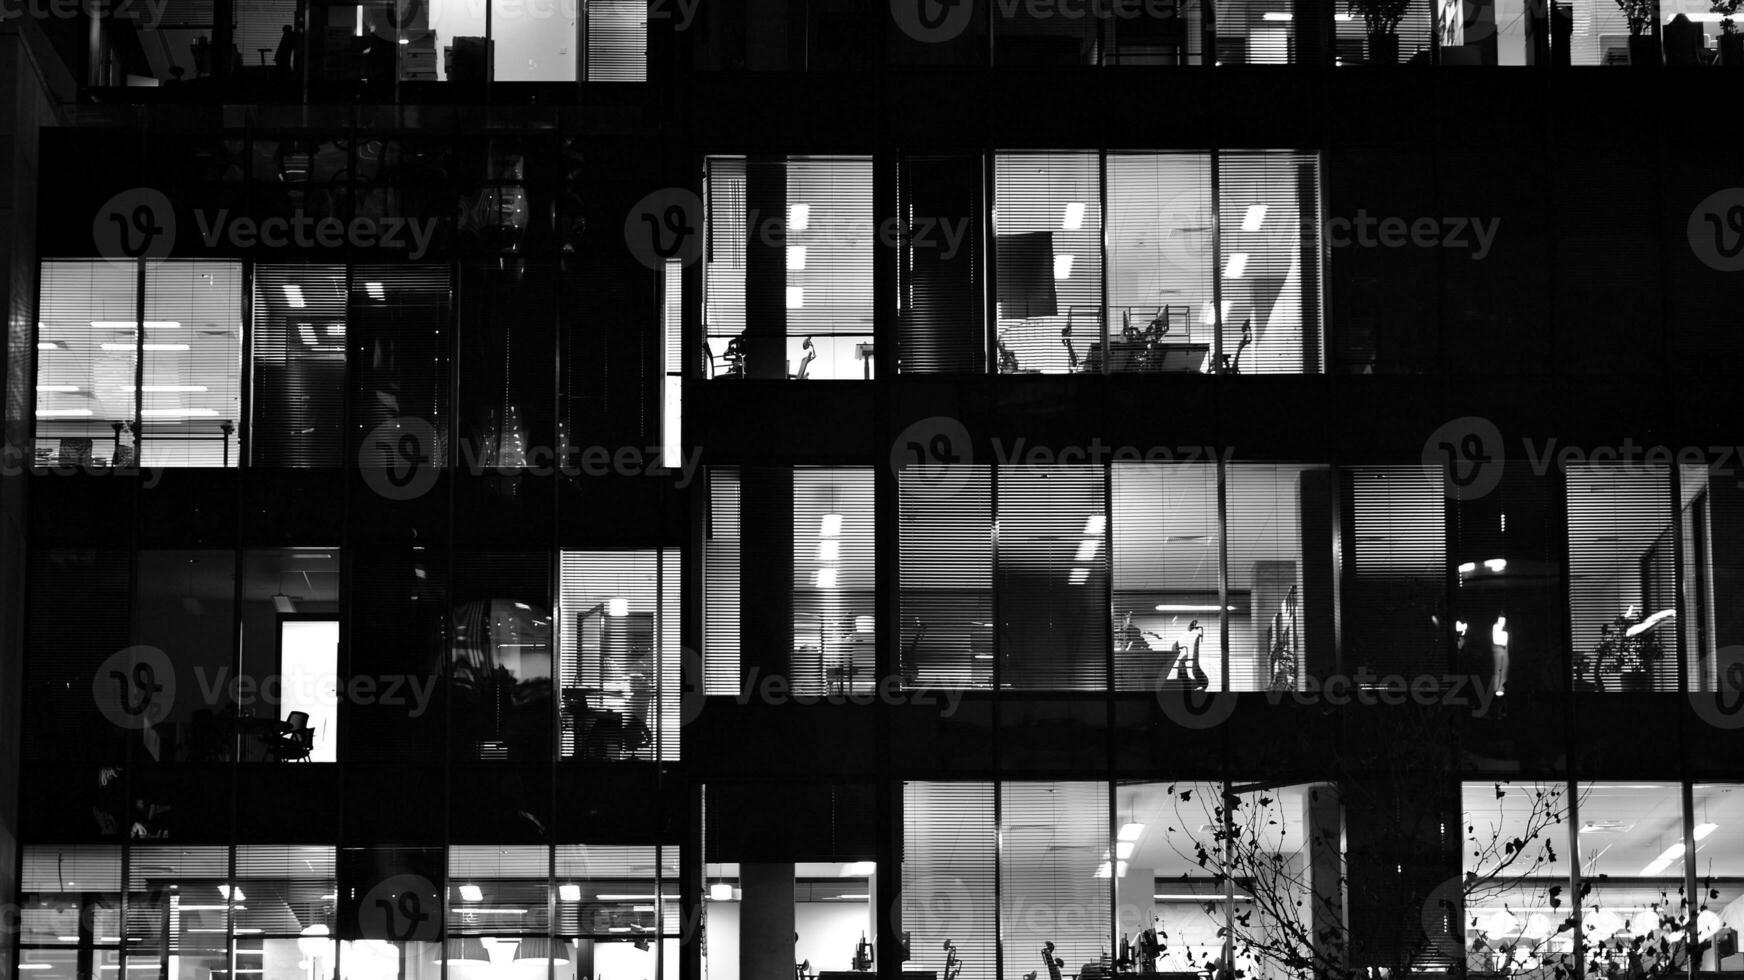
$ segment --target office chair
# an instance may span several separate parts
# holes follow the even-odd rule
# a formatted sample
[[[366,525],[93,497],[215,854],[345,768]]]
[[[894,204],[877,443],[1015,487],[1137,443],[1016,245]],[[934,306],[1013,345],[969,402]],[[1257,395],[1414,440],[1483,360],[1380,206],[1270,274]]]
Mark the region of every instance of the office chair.
[[[803,356],[797,374],[789,376],[790,380],[806,380],[809,364],[817,357],[811,336],[807,336],[803,341],[802,346]]]
[[[268,747],[274,761],[309,761],[312,755],[314,729],[309,724],[309,716],[307,712],[293,710],[286,719],[286,731],[271,738]]]

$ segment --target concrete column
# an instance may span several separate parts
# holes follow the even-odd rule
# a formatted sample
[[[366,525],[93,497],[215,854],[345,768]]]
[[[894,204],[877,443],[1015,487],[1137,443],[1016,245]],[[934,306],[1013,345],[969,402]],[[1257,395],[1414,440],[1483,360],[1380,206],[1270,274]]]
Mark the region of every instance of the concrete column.
[[[794,865],[790,863],[745,863],[740,866],[741,901],[740,905],[739,980],[786,980],[795,974],[795,900]]]
[[[1116,887],[1116,940],[1123,936],[1130,942],[1134,942],[1142,931],[1152,925],[1155,912],[1154,902],[1155,870],[1149,867],[1129,867],[1126,876],[1118,879]]]

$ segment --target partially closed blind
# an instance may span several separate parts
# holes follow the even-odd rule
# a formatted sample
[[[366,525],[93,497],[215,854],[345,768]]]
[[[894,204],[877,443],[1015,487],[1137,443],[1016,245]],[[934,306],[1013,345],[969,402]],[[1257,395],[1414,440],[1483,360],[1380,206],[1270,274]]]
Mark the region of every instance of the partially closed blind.
[[[227,846],[149,846],[132,848],[127,879],[128,898],[123,933],[127,958],[132,963],[157,961],[165,957],[180,956],[184,965],[201,962],[209,969],[221,969],[226,954],[233,907],[246,904],[242,899],[224,895],[215,885],[230,881],[230,854]]]
[[[1083,358],[1086,346],[1100,335],[1102,222],[1099,160],[1094,153],[1058,153],[1050,154],[1000,154],[995,161],[996,280],[1002,373],[1065,373],[1073,369],[1073,355]],[[1072,344],[1069,350],[1063,331],[1070,327]]]
[[[1218,487],[1215,465],[1182,463],[1114,463],[1111,470],[1115,690],[1154,690],[1167,681],[1181,682],[1182,673],[1173,670],[1179,657],[1176,643],[1190,649],[1196,638],[1200,645],[1200,663],[1213,690],[1223,690],[1220,653]],[[1203,629],[1196,633],[1189,629],[1196,620]]]
[[[1314,154],[1270,151],[1219,153],[1218,169],[1221,287],[1225,312],[1222,329],[1222,352],[1233,361],[1240,350],[1239,370],[1242,374],[1313,373],[1319,370],[1318,337],[1319,333],[1318,168]],[[1250,324],[1251,343],[1242,351],[1240,342]]]
[[[999,685],[1003,688],[1054,690],[1104,690],[1107,685],[1108,640],[1105,469],[1094,466],[1011,466],[997,471],[997,556]]]
[[[992,473],[986,465],[942,465],[904,468],[899,474],[900,547],[901,663],[904,682],[911,686],[988,689],[992,685],[993,585]]]
[[[586,80],[590,82],[646,82],[646,64],[648,0],[588,0],[586,7],[587,55]]]
[[[944,978],[952,955],[946,944],[953,945],[962,980],[993,980],[996,976],[996,836],[994,786],[985,782],[914,782],[903,785],[903,810],[901,931],[909,936],[910,960],[905,969],[933,972]]]
[[[740,689],[741,497],[740,473],[736,467],[715,467],[708,470],[709,510],[704,552],[704,602],[703,647],[705,690],[708,695],[737,695]]]
[[[240,377],[242,318],[242,274],[240,262],[192,261],[147,262],[145,273],[145,312],[141,458],[145,466],[235,466],[241,463],[237,435],[241,420]]]
[[[793,471],[794,565],[793,685],[797,694],[870,692],[876,684],[875,552],[872,469],[856,468],[801,468]]]
[[[131,425],[135,415],[136,322],[138,318],[138,268],[133,264],[81,261],[46,261],[41,266],[35,411],[37,461],[42,464],[123,465],[132,462],[132,433],[116,434],[115,424]]]
[[[253,319],[251,327],[252,371],[251,460],[256,465],[296,467],[332,467],[341,465],[347,305],[345,268],[338,265],[260,265],[254,271]],[[366,286],[366,297],[384,288],[378,283]]]
[[[806,355],[801,342],[811,336],[816,359],[807,368],[807,377],[839,379],[864,378],[863,354],[857,354],[856,345],[872,341],[874,224],[871,158],[798,158],[787,162],[786,317],[788,375],[796,375]]]
[[[560,757],[599,760],[677,758],[677,714],[679,643],[676,607],[679,583],[675,551],[663,550],[564,552],[561,557],[560,639]]]
[[[1445,502],[1441,468],[1424,466],[1366,466],[1347,470],[1350,498],[1351,564],[1348,570],[1344,600],[1344,657],[1347,673],[1365,667],[1378,674],[1439,673],[1447,669],[1445,635],[1436,619],[1444,620],[1447,571]]]
[[[1669,468],[1653,465],[1572,464],[1565,470],[1568,537],[1569,613],[1577,676],[1592,678],[1605,690],[1677,690],[1677,633],[1674,624],[1662,625],[1632,640],[1622,636],[1629,627],[1658,612],[1676,609],[1672,532],[1672,508]]]
[[[1148,154],[1111,154],[1107,159],[1109,284],[1108,330],[1116,345],[1114,356],[1096,361],[1114,372],[1192,368],[1206,369],[1215,326],[1212,289],[1212,167],[1209,153],[1152,153]],[[1142,337],[1154,321],[1167,328],[1156,340],[1162,355],[1149,357],[1141,345],[1133,357],[1134,345],[1121,343],[1130,329]],[[1092,338],[1077,339],[1082,353]],[[1179,344],[1181,353],[1168,353]],[[1195,358],[1189,351],[1204,351]]]

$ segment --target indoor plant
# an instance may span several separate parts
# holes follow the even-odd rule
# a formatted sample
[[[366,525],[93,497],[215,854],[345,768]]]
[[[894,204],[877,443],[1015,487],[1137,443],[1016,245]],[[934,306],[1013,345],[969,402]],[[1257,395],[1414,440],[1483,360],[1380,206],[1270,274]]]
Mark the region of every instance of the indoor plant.
[[[1712,12],[1721,14],[1719,45],[1719,60],[1722,65],[1731,66],[1744,65],[1744,34],[1740,34],[1733,17],[1744,0],[1714,0],[1710,8]]]
[[[1653,0],[1615,0],[1627,20],[1629,35],[1629,50],[1630,64],[1636,66],[1658,64],[1657,40],[1650,32],[1654,10]]]
[[[1397,27],[1407,10],[1407,0],[1350,0],[1349,9],[1351,14],[1361,14],[1368,37],[1369,64],[1398,64],[1399,42]]]

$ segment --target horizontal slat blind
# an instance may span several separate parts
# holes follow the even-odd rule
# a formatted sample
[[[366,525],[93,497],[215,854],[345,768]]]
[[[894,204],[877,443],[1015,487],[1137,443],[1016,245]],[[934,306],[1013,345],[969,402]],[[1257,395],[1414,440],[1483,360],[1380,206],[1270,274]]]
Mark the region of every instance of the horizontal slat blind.
[[[1071,358],[1061,332],[1070,325],[1072,343],[1081,358],[1100,332],[1102,219],[1099,160],[1093,153],[1006,154],[996,156],[994,213],[997,243],[998,336],[1008,354],[1016,358],[1015,370],[1005,358],[1000,372],[1067,373],[1071,368]]]
[[[230,855],[228,846],[136,846],[131,850],[128,872],[128,903],[125,916],[124,937],[127,960],[152,962],[166,956],[180,956],[186,970],[197,962],[209,969],[222,969],[227,950],[233,905],[245,905],[244,901],[227,899],[217,886],[230,882]]]
[[[993,980],[996,976],[996,841],[994,784],[988,783],[911,782],[904,785],[901,930],[909,935],[910,959],[904,969],[934,972],[941,978],[947,976],[947,941],[954,946],[961,970],[960,980]]]
[[[1204,370],[1213,338],[1211,157],[1206,153],[1111,154],[1107,160],[1109,281],[1108,322],[1115,353],[1106,358],[1091,358],[1096,371],[1106,359],[1107,370],[1117,373],[1156,370]],[[1148,351],[1143,341],[1122,343],[1129,327],[1140,336],[1159,318],[1169,331],[1155,340],[1161,350]],[[1202,345],[1207,356],[1194,358],[1188,351],[1168,355],[1174,345]],[[1092,338],[1076,338],[1082,357]]]
[[[1338,17],[1336,21],[1337,57],[1340,64],[1415,64],[1428,65],[1432,56],[1431,48],[1434,28],[1431,0],[1409,0],[1395,30],[1397,37],[1396,60],[1389,60],[1387,52],[1378,49],[1371,43],[1369,31],[1360,9],[1352,9],[1349,3],[1338,3],[1337,8]]]
[[[257,265],[253,277],[251,458],[255,465],[300,467],[331,467],[341,465],[347,310],[345,268],[338,265]]]
[[[705,373],[709,376],[723,376],[726,372],[726,363],[718,359],[724,354],[728,340],[741,334],[745,330],[746,291],[746,253],[748,241],[747,162],[743,157],[711,157],[706,162],[705,191],[706,217],[706,240],[703,320],[711,354],[711,363]]]
[[[1587,464],[1571,465],[1565,471],[1566,487],[1571,637],[1577,665],[1595,666],[1604,691],[1636,689],[1644,682],[1656,690],[1677,690],[1675,626],[1666,623],[1644,636],[1639,653],[1629,641],[1616,644],[1616,653],[1592,664],[1607,626],[1620,633],[1629,626],[1618,619],[1632,606],[1641,618],[1676,607],[1670,572],[1672,558],[1670,469],[1655,465]],[[1643,657],[1656,641],[1663,653],[1655,662]]]
[[[432,265],[395,265],[391,266],[358,266],[353,269],[349,323],[354,405],[352,428],[359,441],[383,423],[415,419],[428,424],[436,434],[432,465],[445,466],[450,423],[449,384],[451,361],[451,277],[448,267]],[[370,291],[369,283],[380,283],[380,299]]]
[[[1106,546],[1105,471],[1100,466],[1009,466],[997,470],[997,556],[999,684],[1003,688],[1054,690],[1104,690],[1107,685],[1108,618],[1105,603],[1108,569]]]
[[[863,467],[846,468],[798,468],[793,472],[794,568],[793,686],[796,693],[812,695],[871,691],[876,684],[875,561],[873,470]]]
[[[1297,11],[1293,0],[1226,0],[1216,3],[1216,64],[1290,64],[1298,61],[1294,15]]]
[[[993,578],[992,473],[986,465],[948,465],[906,468],[899,472],[901,647],[903,681],[911,686],[989,689],[992,683],[993,637]]]
[[[787,373],[795,376],[804,357],[803,340],[811,336],[816,358],[808,367],[808,378],[855,379],[864,377],[864,366],[856,357],[855,345],[872,342],[874,218],[872,199],[872,163],[870,158],[796,158],[787,163]]]
[[[451,845],[448,849],[449,894],[447,904],[447,929],[450,936],[545,935],[550,921],[548,905],[552,852],[544,846]],[[476,887],[483,898],[477,901],[469,900],[462,888]]]
[[[1055,943],[1054,956],[1064,961],[1063,975],[1078,975],[1083,965],[1097,962],[1110,935],[1111,895],[1109,874],[1097,870],[1110,857],[1109,784],[1092,782],[1007,782],[1000,785],[1000,934],[1005,977],[1019,977],[1032,971],[1047,977],[1041,951],[1045,941]]]
[[[237,434],[240,423],[240,370],[242,325],[241,262],[165,261],[146,264],[142,462],[149,466],[235,466],[240,464]]]
[[[710,504],[707,535],[704,545],[704,603],[703,655],[706,693],[710,695],[737,695],[740,688],[740,594],[741,590],[740,473],[734,467],[712,467],[708,472]]]
[[[555,873],[559,891],[557,932],[561,935],[623,940],[644,933],[652,935],[656,923],[656,847],[648,846],[560,845],[555,848]],[[573,885],[578,898],[562,898],[562,888]]]
[[[1346,475],[1351,494],[1350,524],[1352,565],[1348,570],[1343,603],[1345,662],[1349,671],[1365,667],[1378,675],[1439,673],[1447,669],[1444,633],[1431,619],[1444,613],[1447,566],[1445,505],[1441,468],[1425,466],[1372,466],[1351,468]]]
[[[1295,690],[1300,683],[1303,553],[1300,534],[1298,482],[1303,466],[1234,463],[1227,467],[1225,479],[1229,591],[1246,599],[1231,616],[1229,633],[1231,690],[1261,691],[1270,689]]]
[[[1218,619],[1219,543],[1216,470],[1214,465],[1182,463],[1122,463],[1112,464],[1113,616],[1116,690],[1154,690],[1164,682],[1181,680],[1180,674],[1170,675],[1178,657],[1173,647],[1177,642],[1190,648],[1194,638],[1187,628],[1196,619],[1204,628],[1200,638],[1200,664],[1210,679],[1211,689],[1222,690]]]
[[[132,423],[135,412],[135,322],[138,318],[136,265],[98,261],[46,261],[41,265],[36,395],[36,451],[38,463],[107,465],[131,462],[132,433],[122,433],[118,461],[113,423]]]
[[[977,154],[904,157],[901,177],[903,217],[915,238],[905,242],[898,280],[902,284],[898,324],[900,372],[912,374],[982,373],[986,371],[984,236],[984,187],[983,158]],[[951,234],[961,235],[953,250]]]
[[[241,845],[236,848],[236,883],[247,899],[233,911],[237,933],[255,929],[265,936],[300,937],[304,929],[316,925],[330,926],[337,912],[335,850],[332,846]]]
[[[1252,342],[1242,353],[1239,368],[1242,374],[1313,373],[1318,370],[1317,344],[1319,305],[1316,189],[1318,181],[1315,155],[1280,151],[1220,153],[1218,164],[1222,298],[1228,310],[1222,326],[1222,352],[1233,358],[1241,343],[1244,324],[1251,322]]]
[[[586,80],[590,82],[646,82],[648,0],[588,0],[586,5],[587,55]]]
[[[561,688],[560,750],[564,759],[677,758],[678,635],[675,605],[679,583],[675,555],[669,550],[563,552],[562,558],[560,614]]]

